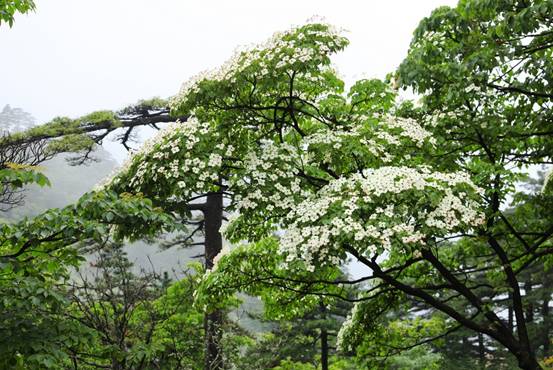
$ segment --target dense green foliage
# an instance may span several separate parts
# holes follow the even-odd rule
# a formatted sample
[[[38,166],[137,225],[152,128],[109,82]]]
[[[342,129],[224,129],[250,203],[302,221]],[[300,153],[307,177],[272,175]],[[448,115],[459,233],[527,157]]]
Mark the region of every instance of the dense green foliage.
[[[124,195],[120,197],[110,193],[86,194],[76,204],[60,209],[52,209],[30,219],[26,218],[14,223],[6,223],[1,226],[0,246],[0,288],[3,297],[0,302],[2,315],[2,361],[14,362],[22,355],[25,359],[25,364],[29,366],[46,366],[60,356],[60,342],[69,345],[81,337],[80,333],[75,334],[71,329],[73,323],[63,318],[69,303],[65,297],[63,285],[69,277],[70,268],[78,266],[83,260],[79,245],[93,241],[102,242],[108,234],[117,239],[125,237],[132,239],[138,233],[156,235],[164,230],[168,230],[172,222],[168,215],[158,209],[154,209],[149,201],[138,196]]]

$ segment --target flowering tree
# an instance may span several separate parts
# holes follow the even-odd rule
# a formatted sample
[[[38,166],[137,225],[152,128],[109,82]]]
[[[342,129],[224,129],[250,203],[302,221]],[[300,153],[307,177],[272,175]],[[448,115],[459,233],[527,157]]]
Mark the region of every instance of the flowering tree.
[[[330,64],[330,56],[348,44],[340,32],[325,24],[313,23],[278,34],[266,43],[240,52],[221,68],[188,81],[171,104],[172,115],[193,118],[173,124],[138,152],[106,187],[114,191],[145,194],[167,210],[178,214],[186,223],[195,222],[191,233],[201,229],[205,236],[207,274],[198,300],[216,309],[209,297],[223,297],[241,289],[264,296],[273,306],[300,297],[289,306],[293,314],[327,299],[348,299],[341,288],[345,285],[367,284],[339,335],[341,348],[364,349],[377,342],[390,341],[399,351],[438,339],[463,326],[504,346],[525,370],[540,368],[527,326],[535,312],[528,304],[528,289],[521,289],[520,276],[532,269],[550,267],[552,254],[551,183],[533,197],[515,191],[528,164],[551,164],[551,79],[552,74],[551,1],[525,1],[467,0],[455,8],[440,8],[419,25],[408,56],[397,73],[399,83],[425,95],[422,108],[396,103],[395,93],[382,81],[362,79],[348,89]],[[156,113],[148,110],[123,120],[107,111],[86,120],[56,120],[43,134],[0,141],[0,149],[19,141],[42,140],[68,134],[97,133],[81,147],[89,148],[119,126],[131,127],[170,120],[165,108]],[[2,260],[13,261],[35,256],[37,244],[55,252],[67,241],[41,240],[51,232],[73,230],[72,239],[82,232],[65,224],[74,211],[61,211],[59,223],[51,212],[24,228],[5,226]],[[383,317],[407,298],[440,312],[446,318],[438,322],[418,317],[391,325]],[[216,323],[221,320],[216,310],[207,316],[207,368],[222,368]],[[0,174],[7,185],[46,181],[31,169],[8,168]],[[339,267],[351,257],[366,267],[366,274],[356,280],[339,278]],[[130,210],[139,213],[132,225],[133,234],[154,233],[160,223],[141,229],[152,220],[133,205]],[[99,212],[100,222],[76,225],[94,233],[119,217],[120,212]],[[232,251],[223,251],[221,229],[226,213],[231,216],[223,231],[230,242],[245,244]],[[501,315],[506,301],[515,318]],[[506,211],[507,201],[512,198],[517,206]],[[25,230],[37,231],[27,243]],[[6,300],[15,313],[22,311]],[[543,297],[548,310],[550,297]],[[9,262],[6,273],[14,272]],[[204,219],[195,221],[198,211]]]
[[[515,315],[507,320],[495,319],[492,326],[480,323],[487,331],[477,330],[500,341],[516,358],[521,368],[539,368],[534,357],[536,349],[547,357],[549,344],[548,313],[550,294],[543,298],[544,309],[542,324],[546,331],[543,348],[532,344],[530,327],[535,316],[532,306],[531,283],[521,289],[521,278],[536,268],[545,278],[549,271],[553,222],[546,211],[551,205],[551,192],[547,189],[531,196],[517,190],[517,183],[523,179],[529,165],[551,165],[552,133],[550,129],[552,100],[551,88],[553,43],[551,26],[553,7],[549,1],[488,1],[474,0],[459,3],[455,8],[441,7],[421,22],[415,33],[408,56],[397,72],[401,83],[424,95],[423,114],[436,117],[434,135],[440,138],[438,156],[473,174],[473,178],[485,191],[482,204],[486,217],[485,223],[473,236],[460,241],[463,255],[451,256],[456,276],[476,281],[477,275],[484,275],[484,284],[491,285],[492,289],[480,288],[481,299],[477,300],[458,288],[475,314],[498,313],[502,295],[508,294],[509,311]],[[470,268],[460,262],[468,256],[473,258]],[[512,196],[514,209],[507,207]],[[543,281],[542,289],[549,285],[549,281]],[[452,278],[446,278],[444,282],[451,283]]]
[[[357,305],[341,336],[343,342],[353,344],[369,318],[362,314],[384,294],[395,292],[412,296],[444,312],[461,325],[491,333],[499,340],[501,335],[480,326],[474,317],[467,317],[452,309],[442,291],[460,289],[472,299],[471,287],[455,277],[453,286],[428,286],[427,274],[451,277],[453,267],[444,265],[439,252],[447,240],[453,236],[474,233],[485,224],[486,216],[481,207],[483,193],[468,173],[452,159],[445,161],[434,156],[440,138],[433,135],[436,121],[421,121],[401,116],[402,111],[394,104],[395,95],[382,81],[360,80],[346,92],[343,83],[330,63],[330,55],[345,48],[347,41],[337,30],[325,24],[313,23],[276,35],[265,44],[240,52],[219,70],[201,75],[184,85],[180,93],[172,102],[173,114],[193,116],[185,123],[178,122],[165,130],[131,158],[122,170],[108,184],[109,189],[143,193],[165,207],[185,214],[198,209],[204,213],[206,230],[206,257],[207,261],[220,251],[221,241],[217,228],[221,225],[223,205],[232,215],[224,233],[231,242],[246,240],[254,245],[278,240],[278,252],[288,275],[301,274],[307,281],[327,268],[336,268],[352,256],[367,267],[367,277],[342,284],[353,284],[371,280],[376,283],[357,300],[365,303]],[[222,281],[230,270],[216,268],[207,281]],[[501,321],[493,311],[486,311],[483,320]],[[336,280],[318,279],[319,285],[336,286]],[[200,195],[207,198],[206,203],[194,203]],[[426,273],[414,279],[414,272],[422,269]],[[216,235],[217,243],[210,244],[210,234]],[[229,268],[241,266],[237,259],[235,264],[224,264]],[[234,258],[232,252],[220,260]],[[210,219],[210,212],[217,212],[216,217]]]
[[[232,155],[233,147],[220,142],[219,134],[199,124],[198,120],[190,119],[184,124],[178,123],[168,126],[157,136],[141,148],[111,182],[108,186],[117,191],[125,191],[142,192],[167,209],[174,212],[182,221],[184,225],[192,226],[187,234],[171,243],[184,245],[203,244],[205,249],[204,255],[206,268],[212,269],[214,257],[221,251],[223,243],[219,230],[223,221],[224,197],[226,193],[226,186],[223,181],[222,155]],[[205,340],[206,344],[205,369],[219,369],[223,367],[223,353],[221,348],[223,313],[220,309],[205,314]],[[198,242],[196,236],[203,233],[204,241]],[[134,175],[129,176],[132,170]]]

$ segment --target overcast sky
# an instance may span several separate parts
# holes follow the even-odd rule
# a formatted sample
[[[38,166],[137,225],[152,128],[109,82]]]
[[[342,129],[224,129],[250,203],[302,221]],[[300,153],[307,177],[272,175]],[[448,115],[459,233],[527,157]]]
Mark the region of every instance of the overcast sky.
[[[262,42],[274,32],[298,25],[315,15],[324,17],[329,22],[346,29],[351,43],[347,50],[335,58],[335,63],[347,82],[363,77],[383,77],[397,66],[405,55],[413,32],[419,20],[441,5],[455,5],[457,0],[388,0],[384,1],[356,0],[285,0],[273,1],[251,0],[216,1],[162,0],[37,0],[37,11],[28,15],[18,15],[12,29],[4,24],[0,25],[0,108],[6,104],[22,108],[34,115],[39,123],[45,122],[58,115],[74,117],[99,109],[117,109],[141,99],[157,96],[168,97],[175,94],[184,80],[203,70],[216,67],[229,58],[235,48],[240,45]]]

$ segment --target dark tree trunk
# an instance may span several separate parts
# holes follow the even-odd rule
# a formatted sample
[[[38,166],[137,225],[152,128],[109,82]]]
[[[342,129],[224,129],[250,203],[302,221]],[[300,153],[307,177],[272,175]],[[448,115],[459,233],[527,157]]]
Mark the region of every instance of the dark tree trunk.
[[[512,301],[512,295],[509,291],[508,298],[508,302],[510,302],[508,308],[508,326],[512,334],[514,327],[514,317],[513,308],[511,303]]]
[[[542,289],[542,298],[543,300],[541,308],[541,312],[543,320],[542,329],[542,339],[543,351],[542,356],[547,358],[550,354],[551,350],[551,345],[549,336],[551,324],[550,319],[550,312],[549,303],[551,296],[551,276],[548,272],[545,277]]]
[[[478,346],[479,360],[479,364],[481,369],[485,369],[486,365],[486,355],[485,351],[484,338],[482,333],[478,333]]]
[[[524,370],[541,370],[543,369],[537,361],[535,356],[532,354],[527,352],[525,353],[521,353],[517,356],[519,367]]]
[[[321,370],[328,370],[328,354],[329,350],[328,345],[328,333],[326,329],[327,328],[322,328],[321,331]]]
[[[328,370],[328,355],[329,351],[328,338],[328,332],[326,326],[326,322],[327,316],[326,311],[327,311],[326,307],[321,300],[320,307],[321,317],[323,321],[321,328],[321,338],[320,336],[321,344],[321,370]]]
[[[205,357],[204,370],[218,370],[223,369],[223,360],[221,344],[222,331],[221,326],[223,316],[221,310],[217,310],[210,313],[206,313],[204,317],[205,343]]]
[[[543,353],[543,357],[548,357],[550,353],[550,343],[549,334],[550,328],[549,305],[549,297],[546,297],[542,304],[542,312],[543,320],[542,331]]]
[[[223,197],[221,193],[211,193],[207,195],[204,211],[205,257],[205,265],[206,269],[213,269],[213,259],[222,250],[222,237],[219,231],[222,224],[223,216]],[[205,343],[205,359],[204,370],[218,370],[223,369],[223,357],[221,345],[222,331],[223,313],[219,310],[204,315]]]
[[[533,287],[531,278],[529,278],[529,280],[525,283],[524,287],[526,300],[527,301],[526,314],[526,321],[528,324],[532,324],[534,320],[534,312],[533,297],[529,296],[532,294]]]

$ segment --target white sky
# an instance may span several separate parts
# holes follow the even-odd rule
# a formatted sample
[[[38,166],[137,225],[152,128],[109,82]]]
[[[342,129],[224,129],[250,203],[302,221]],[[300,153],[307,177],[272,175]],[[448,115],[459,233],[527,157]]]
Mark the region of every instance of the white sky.
[[[37,12],[26,15],[18,15],[12,29],[3,24],[0,29],[0,108],[6,104],[22,108],[35,116],[40,124],[60,115],[75,117],[100,109],[117,109],[141,99],[157,96],[168,97],[175,94],[183,81],[201,71],[216,67],[229,58],[235,48],[239,45],[262,42],[274,32],[300,24],[314,15],[322,16],[335,25],[347,29],[351,45],[334,60],[347,82],[363,77],[382,77],[396,68],[406,54],[412,33],[419,21],[440,5],[455,5],[457,0],[341,0],[285,0],[273,1],[251,0],[206,0],[202,1],[174,0],[37,0]]]

